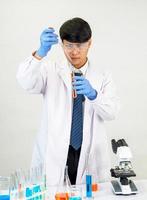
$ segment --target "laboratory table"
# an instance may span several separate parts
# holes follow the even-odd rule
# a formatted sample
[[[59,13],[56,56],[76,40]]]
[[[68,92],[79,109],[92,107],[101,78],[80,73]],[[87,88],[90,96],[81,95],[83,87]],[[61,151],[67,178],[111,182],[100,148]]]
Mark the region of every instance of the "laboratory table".
[[[135,182],[134,180],[135,185],[136,185],[138,190],[138,194],[125,196],[121,195],[116,195],[113,193],[111,183],[101,183],[100,186],[100,191],[95,194],[95,196],[94,200],[147,200],[147,180],[136,180]]]

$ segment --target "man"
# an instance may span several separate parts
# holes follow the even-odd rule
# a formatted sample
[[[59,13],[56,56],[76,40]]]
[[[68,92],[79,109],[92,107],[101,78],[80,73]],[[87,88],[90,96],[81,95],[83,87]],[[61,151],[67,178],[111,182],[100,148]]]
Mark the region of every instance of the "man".
[[[66,57],[66,61],[62,63],[51,63],[46,56],[53,46],[58,43],[58,37],[55,33],[53,28],[49,28],[43,31],[40,38],[40,48],[22,63],[21,64],[18,71],[17,78],[22,87],[30,93],[38,93],[43,95],[43,114],[41,126],[34,149],[32,162],[32,166],[36,166],[40,163],[44,163],[46,169],[47,181],[48,185],[55,185],[61,183],[64,178],[64,170],[67,164],[69,177],[72,184],[81,184],[85,179],[85,174],[88,173],[92,174],[97,182],[105,181],[109,179],[109,172],[110,168],[109,157],[107,146],[107,139],[104,126],[104,121],[114,119],[118,110],[118,101],[116,96],[113,82],[109,73],[104,73],[102,74],[98,72],[98,66],[93,65],[89,60],[87,56],[92,40],[92,33],[89,24],[81,18],[74,18],[67,21],[60,27],[60,36],[64,53]],[[71,80],[71,73],[74,72],[74,76]]]

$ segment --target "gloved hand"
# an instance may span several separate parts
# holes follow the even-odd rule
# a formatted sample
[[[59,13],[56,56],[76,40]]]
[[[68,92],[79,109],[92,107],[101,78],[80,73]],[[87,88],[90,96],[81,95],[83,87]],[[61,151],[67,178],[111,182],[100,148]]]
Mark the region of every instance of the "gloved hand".
[[[40,37],[40,47],[36,53],[38,55],[41,57],[42,57],[46,56],[49,50],[51,49],[52,45],[57,44],[58,42],[58,36],[54,33],[54,29],[52,28],[48,28],[46,29],[45,29],[42,33]]]
[[[97,92],[91,85],[87,79],[86,79],[82,76],[74,76],[73,86],[77,93],[78,94],[82,94],[88,97],[88,99],[93,100],[97,97]]]

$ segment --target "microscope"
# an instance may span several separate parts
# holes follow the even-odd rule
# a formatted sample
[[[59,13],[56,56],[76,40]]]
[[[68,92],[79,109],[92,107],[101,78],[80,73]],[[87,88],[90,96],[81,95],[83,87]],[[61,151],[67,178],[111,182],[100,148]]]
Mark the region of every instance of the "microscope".
[[[113,192],[117,195],[130,195],[138,193],[137,187],[136,186],[133,181],[128,179],[129,177],[133,177],[137,175],[133,172],[131,161],[132,155],[131,151],[126,142],[124,139],[121,139],[116,142],[115,138],[111,140],[112,145],[112,149],[115,154],[117,155],[118,159],[118,166],[115,167],[110,170],[112,178],[113,177],[118,179],[116,179],[111,181]]]

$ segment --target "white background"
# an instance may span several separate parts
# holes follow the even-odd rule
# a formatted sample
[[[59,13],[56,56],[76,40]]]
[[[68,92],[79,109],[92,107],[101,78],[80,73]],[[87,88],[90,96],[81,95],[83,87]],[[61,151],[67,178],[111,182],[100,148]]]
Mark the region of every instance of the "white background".
[[[121,101],[121,110],[116,120],[111,122],[106,122],[109,144],[112,138],[119,139],[124,137],[132,149],[133,157],[132,163],[138,179],[142,179],[147,178],[147,77],[147,0],[53,0],[0,0],[0,175],[8,175],[16,169],[21,167],[25,169],[29,168],[34,140],[39,127],[42,102],[42,97],[38,95],[30,95],[21,89],[16,80],[16,74],[19,63],[23,60],[39,47],[39,37],[43,29],[49,26],[54,27],[57,33],[63,22],[73,17],[81,17],[89,22],[93,31],[93,44],[89,56],[93,58],[97,64],[97,68],[107,68],[112,72],[113,78],[117,86],[117,91]],[[63,56],[59,45],[56,45],[49,54],[50,59],[56,59]],[[112,162],[112,166],[114,166],[115,157],[110,147]]]

